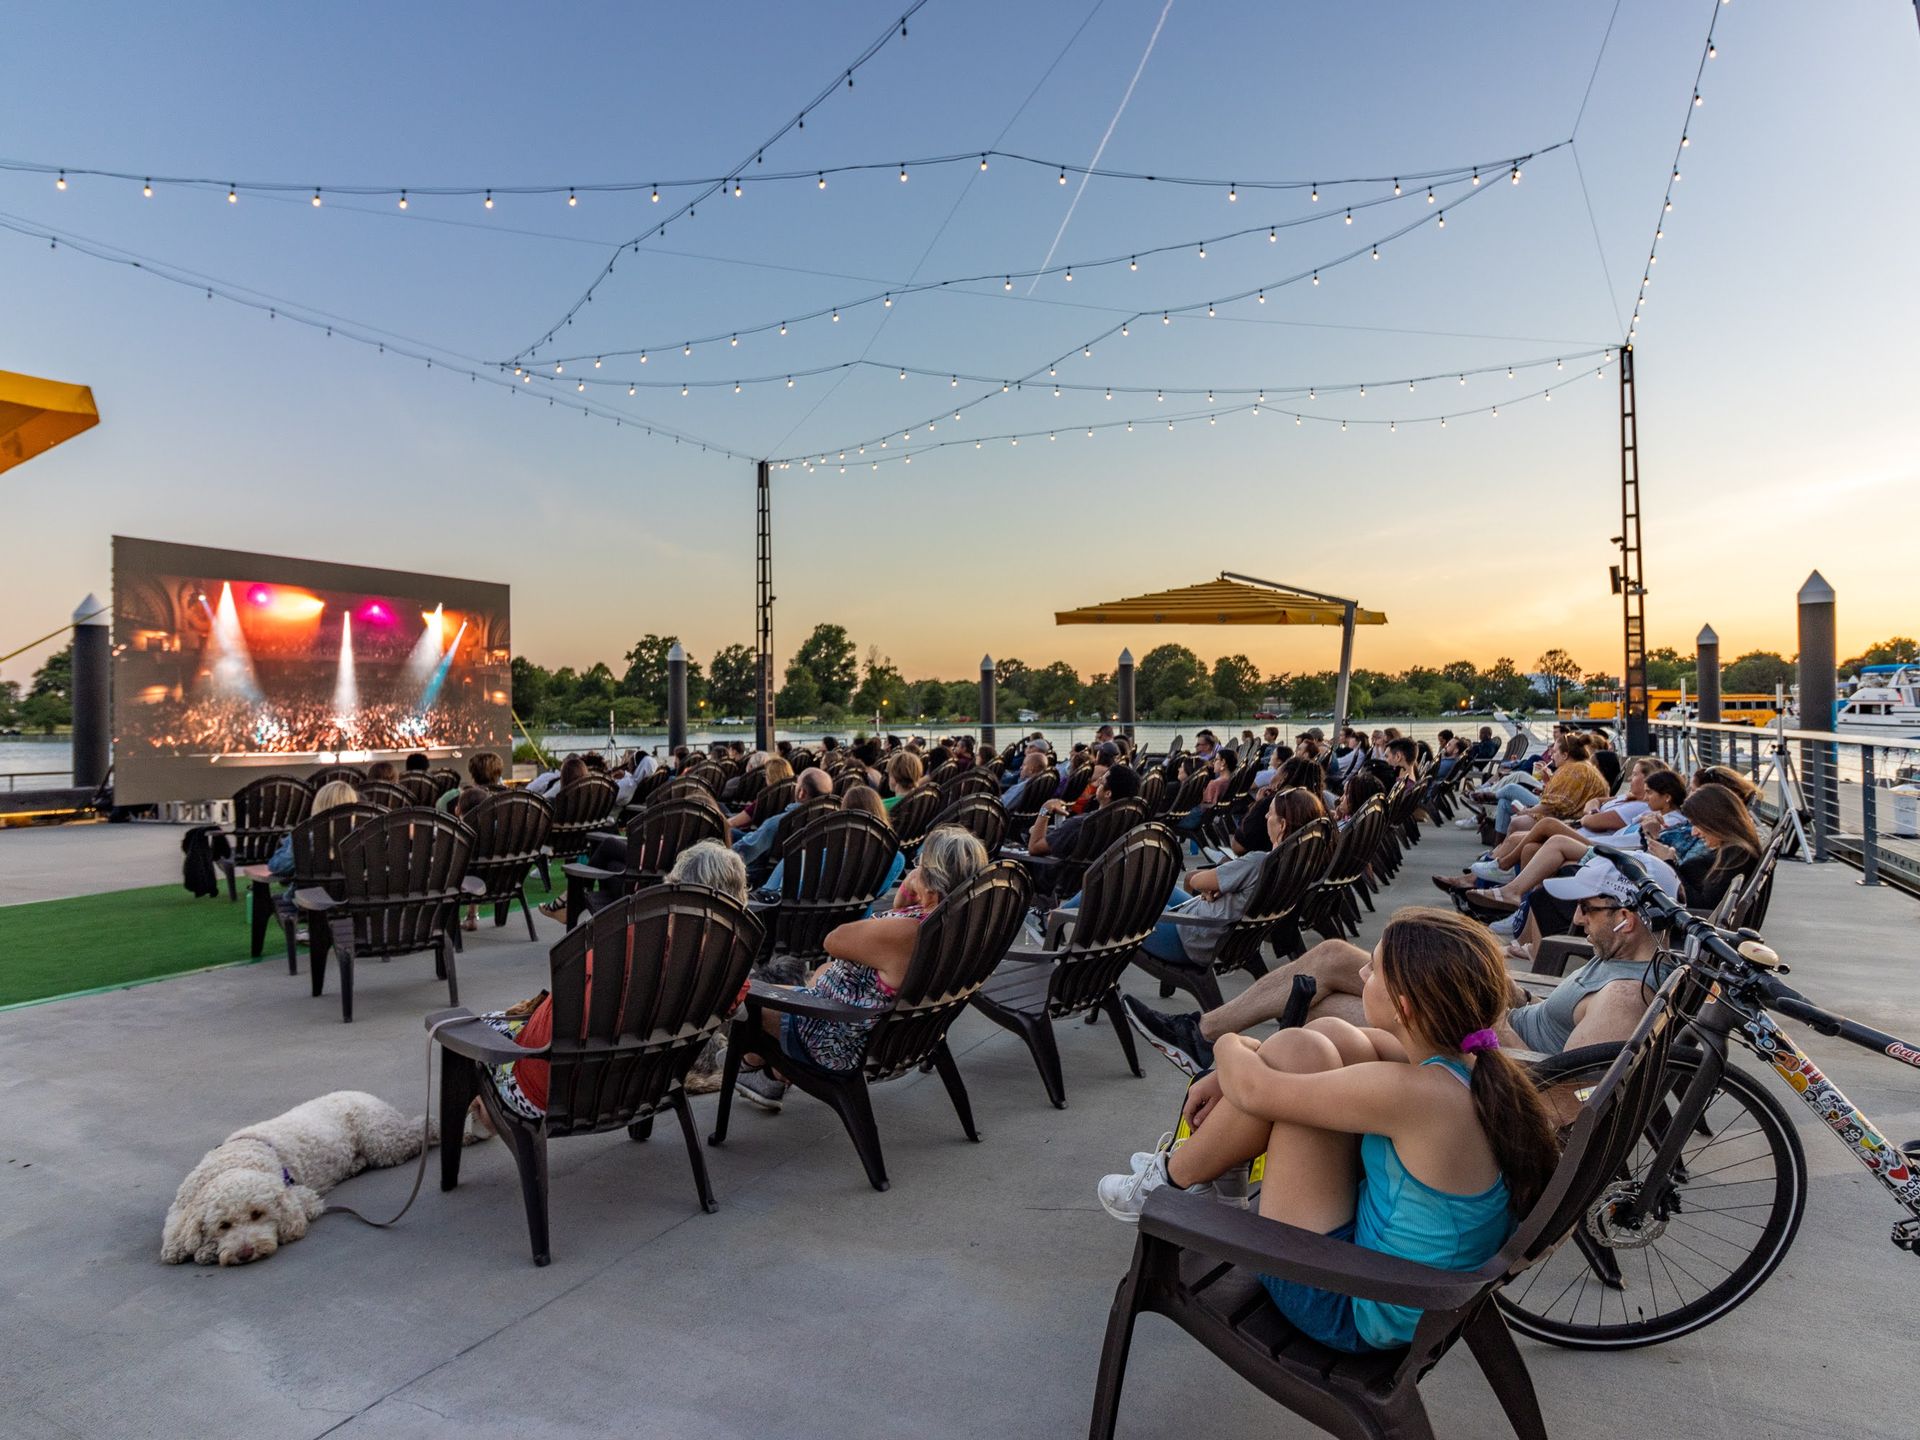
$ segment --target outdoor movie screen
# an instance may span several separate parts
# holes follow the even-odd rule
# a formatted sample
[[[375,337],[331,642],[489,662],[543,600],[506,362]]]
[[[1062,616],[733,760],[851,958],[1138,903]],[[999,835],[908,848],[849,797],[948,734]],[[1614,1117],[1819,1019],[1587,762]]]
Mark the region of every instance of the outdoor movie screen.
[[[121,804],[226,798],[247,781],[269,771],[298,773],[336,762],[358,764],[423,751],[436,761],[457,762],[480,748],[511,754],[509,588],[498,584],[116,536],[113,541],[113,710],[115,799]]]

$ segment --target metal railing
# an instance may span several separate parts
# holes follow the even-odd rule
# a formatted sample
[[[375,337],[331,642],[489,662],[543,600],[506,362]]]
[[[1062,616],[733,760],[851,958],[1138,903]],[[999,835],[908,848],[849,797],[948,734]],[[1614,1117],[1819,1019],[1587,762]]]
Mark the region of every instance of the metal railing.
[[[1762,790],[1759,812],[1772,821],[1784,816],[1803,831],[1806,859],[1843,861],[1861,869],[1863,885],[1889,883],[1920,894],[1920,739],[1789,729],[1783,719],[1768,727],[1683,720],[1654,722],[1651,727],[1656,751],[1678,770],[1722,763],[1750,777]]]
[[[0,772],[0,777],[7,781],[7,790],[10,794],[18,788],[17,781],[21,778],[46,778],[57,777],[65,784],[71,782],[71,769],[56,769],[54,770],[34,770],[7,772]],[[28,788],[62,788],[54,786]]]

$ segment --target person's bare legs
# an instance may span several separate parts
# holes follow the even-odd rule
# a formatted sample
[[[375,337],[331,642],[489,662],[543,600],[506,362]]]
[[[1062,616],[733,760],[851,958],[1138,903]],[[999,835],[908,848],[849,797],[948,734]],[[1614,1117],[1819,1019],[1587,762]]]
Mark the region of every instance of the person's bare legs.
[[[1319,999],[1335,994],[1358,997],[1363,989],[1359,971],[1370,960],[1370,953],[1346,941],[1334,939],[1318,943],[1299,958],[1255,979],[1246,989],[1217,1008],[1202,1015],[1199,1022],[1202,1035],[1211,1043],[1227,1033],[1242,1033],[1278,1019],[1290,998],[1293,979],[1300,974],[1314,977]]]
[[[1589,848],[1585,842],[1573,837],[1555,837],[1543,844],[1514,880],[1494,889],[1491,894],[1501,899],[1517,904],[1526,894],[1557,873],[1564,865],[1577,862]]]

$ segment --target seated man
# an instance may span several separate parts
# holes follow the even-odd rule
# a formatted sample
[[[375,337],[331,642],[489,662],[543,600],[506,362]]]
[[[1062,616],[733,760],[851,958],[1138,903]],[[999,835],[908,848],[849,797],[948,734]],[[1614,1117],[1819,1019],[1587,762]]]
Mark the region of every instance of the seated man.
[[[1001,774],[1001,791],[1004,797],[1010,798],[1027,782],[1050,769],[1044,746],[1036,746],[1030,743],[1026,749],[1022,762],[1017,770]]]
[[[797,777],[796,798],[778,814],[767,818],[758,826],[734,840],[732,847],[746,865],[750,884],[756,887],[764,885],[778,862],[778,842],[782,822],[801,802],[833,793],[833,780],[823,768],[809,767]]]
[[[1544,1000],[1536,1000],[1516,983],[1507,1015],[1496,1025],[1503,1046],[1546,1053],[1629,1038],[1672,962],[1632,905],[1633,887],[1606,858],[1595,856],[1571,876],[1546,881],[1548,892],[1574,904],[1575,923],[1584,929],[1595,958],[1560,982]],[[1359,1023],[1364,1019],[1360,1001],[1368,952],[1342,939],[1317,944],[1299,959],[1259,977],[1241,993],[1212,1012],[1173,1015],[1155,1011],[1129,995],[1122,1003],[1136,1029],[1178,1068],[1193,1076],[1212,1066],[1213,1046],[1221,1038],[1279,1018],[1290,998],[1294,976],[1311,975],[1317,986],[1311,1017],[1332,1016]],[[1672,867],[1652,857],[1640,857],[1650,876],[1669,897],[1678,898],[1679,880]]]
[[[1076,854],[1080,833],[1093,812],[1068,816],[1065,802],[1056,798],[1047,802],[1036,816],[1028,837],[1027,853],[1035,857],[1080,858]],[[1138,796],[1140,785],[1138,774],[1130,766],[1116,765],[1107,769],[1096,784],[1090,787],[1095,796],[1095,809]]]

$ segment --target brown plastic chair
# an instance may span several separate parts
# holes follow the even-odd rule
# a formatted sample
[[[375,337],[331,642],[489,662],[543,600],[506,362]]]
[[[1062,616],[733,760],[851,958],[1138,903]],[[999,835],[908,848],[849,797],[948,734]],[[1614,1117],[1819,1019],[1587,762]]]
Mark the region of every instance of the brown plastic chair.
[[[1156,769],[1142,775],[1139,796],[1149,819],[1159,819],[1165,809],[1168,797],[1164,775]]]
[[[403,772],[392,783],[406,795],[406,803],[421,806],[434,806],[445,791],[437,786],[430,773],[420,771]]]
[[[921,922],[911,965],[890,1007],[863,1009],[754,982],[730,1031],[717,1120],[709,1144],[724,1143],[741,1057],[752,1053],[804,1092],[832,1106],[848,1130],[873,1189],[889,1188],[868,1086],[928,1066],[938,1071],[969,1140],[979,1141],[963,1080],[946,1043],[946,1032],[1018,934],[1025,912],[1029,886],[1022,870],[1010,862],[996,862],[942,902]],[[793,1060],[763,1028],[762,1016],[767,1010],[811,1018],[869,1024],[861,1065],[848,1071],[831,1071]]]
[[[752,829],[785,810],[788,805],[794,802],[797,792],[797,782],[791,779],[764,786],[749,807],[749,820],[746,828]]]
[[[1178,987],[1193,995],[1203,1011],[1218,1008],[1223,1002],[1219,978],[1243,969],[1255,978],[1268,972],[1260,947],[1279,925],[1287,923],[1327,870],[1334,851],[1331,822],[1317,818],[1286,836],[1279,847],[1267,853],[1241,916],[1233,920],[1172,912],[1163,917],[1185,930],[1218,929],[1222,938],[1208,966],[1171,964],[1141,949],[1134,957],[1135,965],[1161,982],[1163,995]]]
[[[1065,1108],[1064,1079],[1052,1021],[1106,1011],[1134,1076],[1142,1075],[1130,1026],[1121,1007],[1117,985],[1121,974],[1158,922],[1182,869],[1179,843],[1165,826],[1150,822],[1131,827],[1087,869],[1078,909],[1054,913],[1073,928],[1064,950],[1014,948],[973,997],[972,1004],[992,1020],[1021,1037],[1031,1051],[1052,1105]]]
[[[727,835],[724,819],[709,797],[681,799],[652,804],[633,819],[626,829],[626,861],[622,870],[601,869],[580,861],[562,866],[566,882],[566,923],[571,928],[585,910],[599,908],[591,892],[595,888],[608,899],[663,882],[682,851],[704,840],[725,842]]]
[[[448,1010],[425,1017],[441,1049],[441,1191],[456,1188],[463,1148],[458,1141],[471,1099],[477,1094],[517,1163],[535,1265],[550,1263],[547,1140],[625,1127],[633,1140],[647,1140],[657,1112],[671,1108],[681,1124],[702,1209],[711,1214],[717,1208],[683,1083],[701,1049],[734,1012],[762,937],[760,922],[731,897],[703,887],[671,885],[648,889],[611,905],[560,940],[549,953],[553,1040],[544,1049],[523,1048],[465,1010]],[[543,1057],[549,1065],[548,1108],[542,1120],[532,1121],[502,1103],[487,1067]]]
[[[782,952],[808,965],[826,959],[825,937],[838,925],[862,918],[878,899],[899,847],[888,824],[864,811],[827,808],[798,826],[790,816],[781,826],[781,901],[762,918],[770,919],[766,957]]]
[[[1659,1100],[1665,1055],[1676,1026],[1668,1025],[1669,983],[1582,1109],[1547,1188],[1497,1255],[1473,1272],[1441,1270],[1221,1205],[1213,1198],[1164,1187],[1147,1198],[1131,1269],[1117,1289],[1106,1330],[1089,1433],[1091,1440],[1112,1440],[1134,1323],[1142,1311],[1163,1314],[1270,1397],[1327,1433],[1354,1440],[1430,1440],[1434,1433],[1417,1384],[1458,1341],[1465,1340],[1520,1440],[1546,1440],[1547,1432],[1525,1364],[1494,1301],[1495,1291],[1559,1245],[1622,1166]],[[1262,1274],[1423,1312],[1410,1346],[1355,1355],[1325,1348],[1296,1331],[1270,1302],[1258,1278]]]
[[[717,799],[729,775],[723,768],[713,762],[704,762],[690,767],[685,773],[685,777],[700,782]]]
[[[327,924],[332,948],[338,952],[343,1022],[351,1023],[353,966],[358,959],[385,959],[431,950],[436,956],[436,974],[447,981],[450,1003],[458,1003],[454,937],[461,903],[476,899],[483,886],[465,874],[474,837],[465,824],[436,810],[412,807],[389,812],[355,826],[336,846],[342,875],[339,895],[317,886],[294,891],[296,906]],[[312,994],[323,994],[327,948],[316,944],[311,957]]]
[[[1048,799],[1053,799],[1061,781],[1056,771],[1050,768],[1016,784],[1008,793],[1006,805],[1011,823],[1016,826],[1029,826]]]
[[[226,876],[231,901],[238,901],[236,871],[241,866],[265,864],[293,828],[310,814],[313,791],[304,781],[282,775],[267,775],[245,784],[231,799],[232,822],[226,833],[231,853],[215,860]]]
[[[548,797],[553,813],[546,856],[540,861],[544,885],[551,891],[552,885],[549,857],[565,862],[580,858],[592,845],[594,832],[612,829],[616,825],[619,808],[615,783],[603,776],[591,774],[554,792]]]
[[[1366,865],[1385,827],[1386,815],[1379,796],[1369,799],[1337,835],[1327,870],[1298,909],[1284,948],[1290,958],[1296,958],[1306,950],[1305,933],[1309,929],[1328,939],[1353,937],[1359,930],[1362,911],[1353,891],[1365,883]],[[1280,937],[1276,937],[1276,949],[1283,949]]]
[[[1145,822],[1145,811],[1138,798],[1128,798],[1103,805],[1089,812],[1073,841],[1070,855],[1063,857],[1041,857],[1043,868],[1039,881],[1057,898],[1069,898],[1079,890],[1088,867],[1111,845],[1130,829]]]
[[[1007,836],[1009,822],[1007,812],[995,795],[976,791],[963,794],[939,812],[929,824],[928,831],[947,825],[956,826],[968,831],[981,841],[990,859],[997,858]]]
[[[423,803],[428,806],[434,805],[434,799],[423,802],[416,801],[405,788],[394,782],[367,780],[356,785],[361,803],[374,805],[387,810],[402,808]]]
[[[889,819],[901,849],[911,865],[919,847],[942,805],[937,787],[924,784],[898,801],[889,814]]]
[[[435,787],[434,801],[451,790],[459,790],[466,781],[459,771],[447,766],[430,770],[425,774]]]
[[[338,897],[344,878],[336,851],[339,843],[352,829],[385,813],[376,806],[352,804],[332,807],[297,824],[291,834],[293,869],[288,878],[290,893],[317,887]],[[253,880],[253,956],[262,954],[267,920],[277,915],[283,928],[290,976],[297,973],[298,912],[291,916],[281,915],[273,903],[271,881]],[[314,923],[309,916],[309,950],[312,955],[324,954],[328,934],[327,927]]]
[[[944,805],[951,806],[964,797],[976,794],[997,797],[999,792],[997,782],[984,770],[974,767],[953,775],[938,787]]]
[[[1061,798],[1071,805],[1087,791],[1092,781],[1092,765],[1082,765],[1069,771],[1060,794]]]
[[[476,905],[492,904],[496,928],[505,924],[512,901],[518,900],[532,941],[538,939],[525,893],[526,880],[544,854],[552,823],[552,809],[546,798],[522,790],[492,792],[461,819],[475,835],[467,873],[480,880],[483,888],[475,898]]]
[[[344,780],[358,789],[369,781],[366,769],[346,764],[335,764],[321,767],[305,777],[306,784],[316,792],[324,785],[333,781]]]

